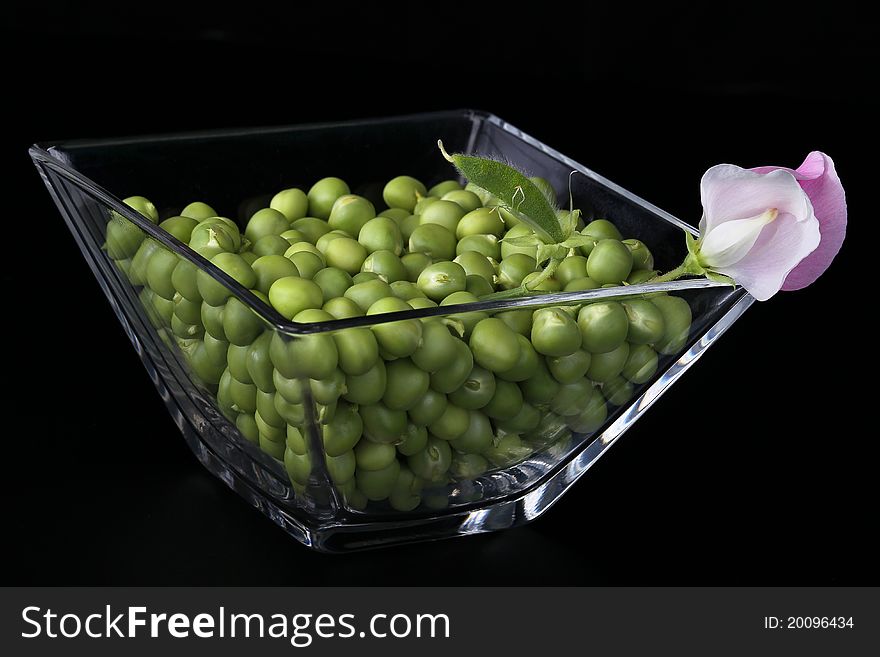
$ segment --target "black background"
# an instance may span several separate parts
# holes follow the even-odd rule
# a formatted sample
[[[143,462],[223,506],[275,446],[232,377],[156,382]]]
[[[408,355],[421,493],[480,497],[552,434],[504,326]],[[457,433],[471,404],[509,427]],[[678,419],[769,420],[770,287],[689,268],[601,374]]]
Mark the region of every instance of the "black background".
[[[2,269],[4,289],[4,534],[13,554],[5,560],[4,584],[876,584],[880,580],[869,527],[876,522],[876,423],[870,398],[877,360],[870,284],[877,210],[873,203],[879,30],[867,17],[830,2],[818,12],[772,13],[729,3],[719,8],[605,9],[532,3],[531,9],[461,10],[451,3],[401,7],[246,3],[246,11],[138,4],[121,15],[93,3],[40,2],[10,10],[3,31],[6,178],[3,213],[8,246]],[[529,526],[504,533],[344,556],[318,555],[298,545],[204,470],[189,453],[27,158],[26,147],[35,141],[342,119],[461,107],[485,108],[672,213],[691,221],[699,219],[698,177],[713,163],[798,165],[809,150],[820,149],[834,157],[848,193],[851,225],[848,240],[830,271],[811,288],[758,304],[546,515]]]

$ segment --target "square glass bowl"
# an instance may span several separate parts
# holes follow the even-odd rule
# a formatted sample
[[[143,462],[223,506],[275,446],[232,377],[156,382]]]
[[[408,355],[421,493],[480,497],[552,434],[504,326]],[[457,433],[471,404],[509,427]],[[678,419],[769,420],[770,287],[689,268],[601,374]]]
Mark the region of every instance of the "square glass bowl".
[[[748,307],[753,299],[742,290],[706,282],[697,290],[681,282],[546,294],[522,299],[486,301],[306,324],[289,321],[210,262],[121,202],[122,196],[145,195],[157,205],[160,220],[177,214],[186,203],[201,199],[241,226],[279,190],[295,186],[305,189],[324,176],[339,176],[381,208],[383,183],[404,172],[430,185],[455,175],[438,151],[437,140],[442,138],[448,150],[496,156],[550,181],[560,199],[572,198],[586,219],[609,218],[628,237],[640,239],[651,248],[657,268],[664,272],[683,260],[687,225],[490,114],[465,110],[366,121],[128,139],[66,142],[31,149],[30,154],[73,235],[187,443],[205,466],[302,544],[329,552],[492,531],[525,523],[545,512]],[[338,398],[348,377],[336,370],[338,387],[308,381],[313,357],[345,331],[374,331],[383,324],[397,332],[442,317],[459,330],[471,320],[519,310],[521,318],[544,306],[576,309],[598,296],[659,293],[685,300],[693,320],[678,342],[660,349],[657,370],[638,383],[586,385],[580,400],[569,388],[567,407],[559,407],[564,395],[542,364],[543,377],[505,384],[525,391],[526,406],[517,403],[468,412],[468,431],[481,423],[479,455],[436,443],[441,426],[420,427],[407,412],[405,428],[373,407],[371,425],[391,426],[389,443],[430,441],[419,457],[422,476],[412,476],[411,462],[400,445],[389,465],[352,475],[353,452],[327,456],[325,440],[352,432],[351,424],[334,418],[341,412],[365,416],[363,408]],[[193,277],[201,276],[222,293],[223,305],[207,307],[151,280],[147,266],[158,253],[168,267],[177,263]],[[124,258],[107,247],[108,224],[121,223],[134,241]],[[221,312],[245,314],[249,328],[239,337],[225,335]],[[348,416],[361,443],[359,422]],[[376,453],[385,460],[389,449],[380,447]],[[188,310],[193,324],[180,325]]]

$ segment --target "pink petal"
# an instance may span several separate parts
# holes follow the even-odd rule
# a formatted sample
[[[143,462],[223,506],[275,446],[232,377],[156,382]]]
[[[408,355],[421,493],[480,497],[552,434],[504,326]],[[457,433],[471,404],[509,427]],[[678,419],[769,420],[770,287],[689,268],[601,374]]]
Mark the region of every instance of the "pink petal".
[[[782,290],[794,290],[803,288],[815,281],[828,267],[839,251],[846,235],[847,215],[845,193],[831,158],[820,151],[812,151],[797,170],[768,166],[751,169],[757,173],[768,173],[778,170],[783,170],[793,174],[811,201],[820,226],[821,240],[818,247],[790,272],[782,286]]]

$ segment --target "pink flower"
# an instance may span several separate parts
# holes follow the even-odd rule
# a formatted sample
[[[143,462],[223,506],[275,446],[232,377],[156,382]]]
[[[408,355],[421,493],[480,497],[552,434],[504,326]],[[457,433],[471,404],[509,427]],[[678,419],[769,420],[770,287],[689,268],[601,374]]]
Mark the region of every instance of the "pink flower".
[[[704,214],[700,222],[701,237],[696,246],[696,257],[700,265],[710,272],[730,277],[759,300],[765,300],[780,290],[800,289],[815,281],[828,267],[840,248],[846,232],[846,208],[844,191],[830,157],[817,151],[810,154],[797,170],[775,167],[763,167],[747,170],[737,166],[724,164],[710,168],[701,179],[701,196]]]

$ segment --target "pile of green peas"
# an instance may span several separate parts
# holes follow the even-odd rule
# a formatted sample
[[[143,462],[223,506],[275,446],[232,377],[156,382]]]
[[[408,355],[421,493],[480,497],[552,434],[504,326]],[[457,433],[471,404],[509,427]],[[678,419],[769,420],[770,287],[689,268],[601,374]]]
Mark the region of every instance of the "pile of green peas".
[[[290,338],[274,331],[217,280],[159,244],[122,217],[114,214],[107,225],[105,250],[135,286],[156,327],[176,343],[196,378],[216,395],[217,406],[245,438],[284,465],[296,494],[303,494],[314,465],[306,441],[307,403],[311,398],[320,423],[326,471],[351,509],[385,501],[396,511],[411,511],[421,504],[440,505],[430,489],[513,465],[572,434],[594,432],[605,423],[609,406],[625,405],[657,371],[659,357],[681,351],[691,330],[691,310],[686,300],[665,294],[548,308],[466,313],[382,323]],[[384,186],[382,211],[338,178],[319,179],[309,190],[285,189],[249,218],[244,230],[204,202],[193,202],[160,223],[156,207],[144,197],[130,197],[124,202],[209,260],[292,322],[308,323],[471,302],[491,292],[514,288],[538,273],[535,247],[514,247],[503,238],[531,235],[532,231],[483,190],[448,179],[429,188],[411,176],[397,176]],[[638,239],[625,239],[610,220],[596,219],[578,228],[593,241],[569,254],[540,291],[583,290],[643,282],[656,274],[650,249]],[[535,177],[536,184],[552,196],[550,183]]]

